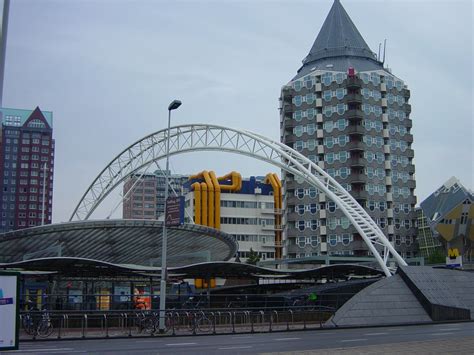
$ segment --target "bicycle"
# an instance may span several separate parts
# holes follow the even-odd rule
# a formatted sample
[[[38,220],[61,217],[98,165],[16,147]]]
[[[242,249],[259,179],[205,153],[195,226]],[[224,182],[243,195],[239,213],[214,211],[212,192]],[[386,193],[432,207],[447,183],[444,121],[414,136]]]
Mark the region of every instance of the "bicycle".
[[[153,313],[142,311],[136,313],[136,325],[138,334],[143,332],[147,334],[151,334],[155,332],[155,322]]]
[[[199,313],[195,312],[191,312],[187,314],[187,327],[190,332],[195,333],[196,333],[196,330],[202,332],[210,332],[212,328],[213,324],[211,320],[202,311]]]
[[[42,338],[46,338],[50,336],[53,332],[54,328],[52,324],[49,312],[44,308],[41,313],[41,317],[39,320],[34,317],[40,314],[38,310],[31,309],[22,316],[22,326],[26,333],[35,337],[37,336]]]

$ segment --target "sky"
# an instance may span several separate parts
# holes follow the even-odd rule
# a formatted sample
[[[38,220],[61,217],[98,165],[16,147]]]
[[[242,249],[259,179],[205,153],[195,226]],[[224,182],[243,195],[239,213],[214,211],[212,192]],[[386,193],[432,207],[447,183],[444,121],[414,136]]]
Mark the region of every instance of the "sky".
[[[279,123],[278,100],[282,86],[289,82],[301,65],[301,61],[308,53],[334,0],[245,0],[221,1],[190,0],[184,1],[144,0],[13,0],[10,9],[3,102],[5,107],[31,109],[36,107],[53,112],[56,147],[53,210],[53,222],[67,221],[86,189],[104,167],[125,148],[146,135],[167,127],[168,103],[179,98],[184,104],[172,114],[172,124],[209,123],[250,130],[279,141]],[[341,0],[343,5],[371,49],[377,52],[379,43],[387,39],[386,64],[396,76],[405,81],[411,91],[411,97],[415,159],[418,203],[422,201],[451,176],[457,176],[465,186],[472,189],[474,185],[473,150],[473,5],[471,0]],[[171,158],[171,172],[187,174],[214,169],[219,176],[235,169],[245,175],[262,175],[279,169],[249,158],[221,153],[191,153]],[[104,218],[119,199],[117,191],[91,218]],[[121,206],[113,216],[120,217]]]

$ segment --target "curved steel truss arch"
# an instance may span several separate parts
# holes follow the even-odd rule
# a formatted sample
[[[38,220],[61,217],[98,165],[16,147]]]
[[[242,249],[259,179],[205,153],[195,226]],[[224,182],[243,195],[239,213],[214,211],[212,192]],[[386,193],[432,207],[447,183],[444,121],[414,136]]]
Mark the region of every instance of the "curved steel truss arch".
[[[281,143],[251,132],[214,125],[202,124],[188,124],[170,128],[170,141],[169,154],[174,155],[194,151],[215,151],[236,153],[258,159],[274,165],[300,178],[325,193],[330,200],[334,201],[360,234],[387,276],[392,275],[386,264],[390,253],[399,265],[406,265],[406,263],[370,216],[344,188],[321,168],[300,153]],[[69,220],[80,220],[87,219],[107,196],[112,191],[129,176],[151,163],[166,157],[166,140],[167,130],[165,129],[147,136],[131,145],[123,151],[107,165],[92,183],[82,197]]]

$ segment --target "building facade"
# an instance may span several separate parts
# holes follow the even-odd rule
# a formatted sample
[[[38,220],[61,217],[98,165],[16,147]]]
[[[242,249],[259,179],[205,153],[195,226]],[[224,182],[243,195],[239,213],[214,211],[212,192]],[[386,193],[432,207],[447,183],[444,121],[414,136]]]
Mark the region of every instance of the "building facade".
[[[153,174],[144,174],[142,175],[136,175],[129,178],[124,184],[123,215],[123,219],[157,219],[157,177]]]
[[[463,264],[474,264],[474,229],[473,225],[474,213],[474,195],[472,191],[463,186],[457,178],[452,177],[420,204],[421,207],[433,234],[438,236],[445,250],[446,256],[460,257]]]
[[[38,107],[32,111],[16,109],[0,108],[2,124],[0,155],[0,171],[2,178],[0,182],[0,234],[13,230],[52,223],[52,209],[54,166],[54,155],[55,143],[53,137],[53,121],[52,112],[41,111]]]
[[[412,147],[410,92],[404,82],[385,67],[381,59],[370,49],[338,0],[336,0],[331,9],[309,53],[294,78],[282,88],[280,100],[281,142],[300,152],[317,164],[333,177],[362,205],[403,257],[416,257],[415,242],[416,232],[414,154]],[[284,255],[289,258],[300,258],[325,255],[344,256],[370,256],[370,252],[361,237],[336,205],[317,189],[303,183],[290,174],[283,172],[284,188]]]
[[[439,236],[435,235],[432,231],[428,220],[420,207],[416,207],[417,219],[417,240],[419,252],[419,256],[427,258],[437,251],[442,251],[444,254],[444,247],[440,241]]]
[[[157,219],[164,214],[165,177],[164,172],[159,170],[151,174],[137,174],[131,177],[124,183],[123,192],[123,219]],[[180,196],[186,193],[187,189],[184,185],[188,180],[188,176],[176,174],[170,174],[169,179],[169,196]]]
[[[237,257],[244,262],[248,259],[251,250],[257,253],[261,261],[275,259],[280,250],[277,240],[281,232],[281,227],[278,223],[279,212],[276,208],[275,198],[280,198],[274,194],[275,187],[264,177],[250,177],[243,180],[238,173],[233,173],[232,183],[226,184],[227,177],[216,178],[220,184],[218,198],[214,188],[212,197],[206,196],[205,201],[215,200],[214,208],[209,206],[208,202],[203,203],[203,191],[196,192],[196,181],[199,185],[203,181],[212,181],[207,178],[207,171],[194,176],[190,182],[191,191],[185,197],[185,222],[207,225],[214,223],[213,227],[232,235],[239,244]],[[205,210],[209,211],[210,207],[215,211],[207,214],[207,222],[202,217]],[[213,218],[219,219],[217,223],[208,222]],[[214,216],[209,219],[210,214]],[[226,186],[230,188],[225,190]]]

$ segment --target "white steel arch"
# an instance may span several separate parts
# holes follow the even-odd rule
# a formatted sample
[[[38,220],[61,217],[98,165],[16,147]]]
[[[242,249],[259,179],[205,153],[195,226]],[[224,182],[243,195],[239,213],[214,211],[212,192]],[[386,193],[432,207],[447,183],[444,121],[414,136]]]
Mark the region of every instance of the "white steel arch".
[[[399,265],[407,265],[403,258],[396,252],[393,246],[377,225],[368,214],[358,203],[340,184],[317,165],[300,153],[285,145],[255,133],[221,126],[204,124],[188,124],[170,128],[170,143],[169,154],[174,155],[194,151],[215,151],[236,153],[258,159],[277,166],[286,171],[301,178],[306,182],[324,192],[331,200],[335,202],[357,230],[387,276],[392,276],[386,264],[390,253]],[[154,161],[164,158],[166,153],[166,128],[147,136],[126,148],[105,167],[85,192],[75,209],[70,219],[84,220],[88,218],[111,191],[132,174]],[[384,252],[382,257],[380,253],[382,249]]]

